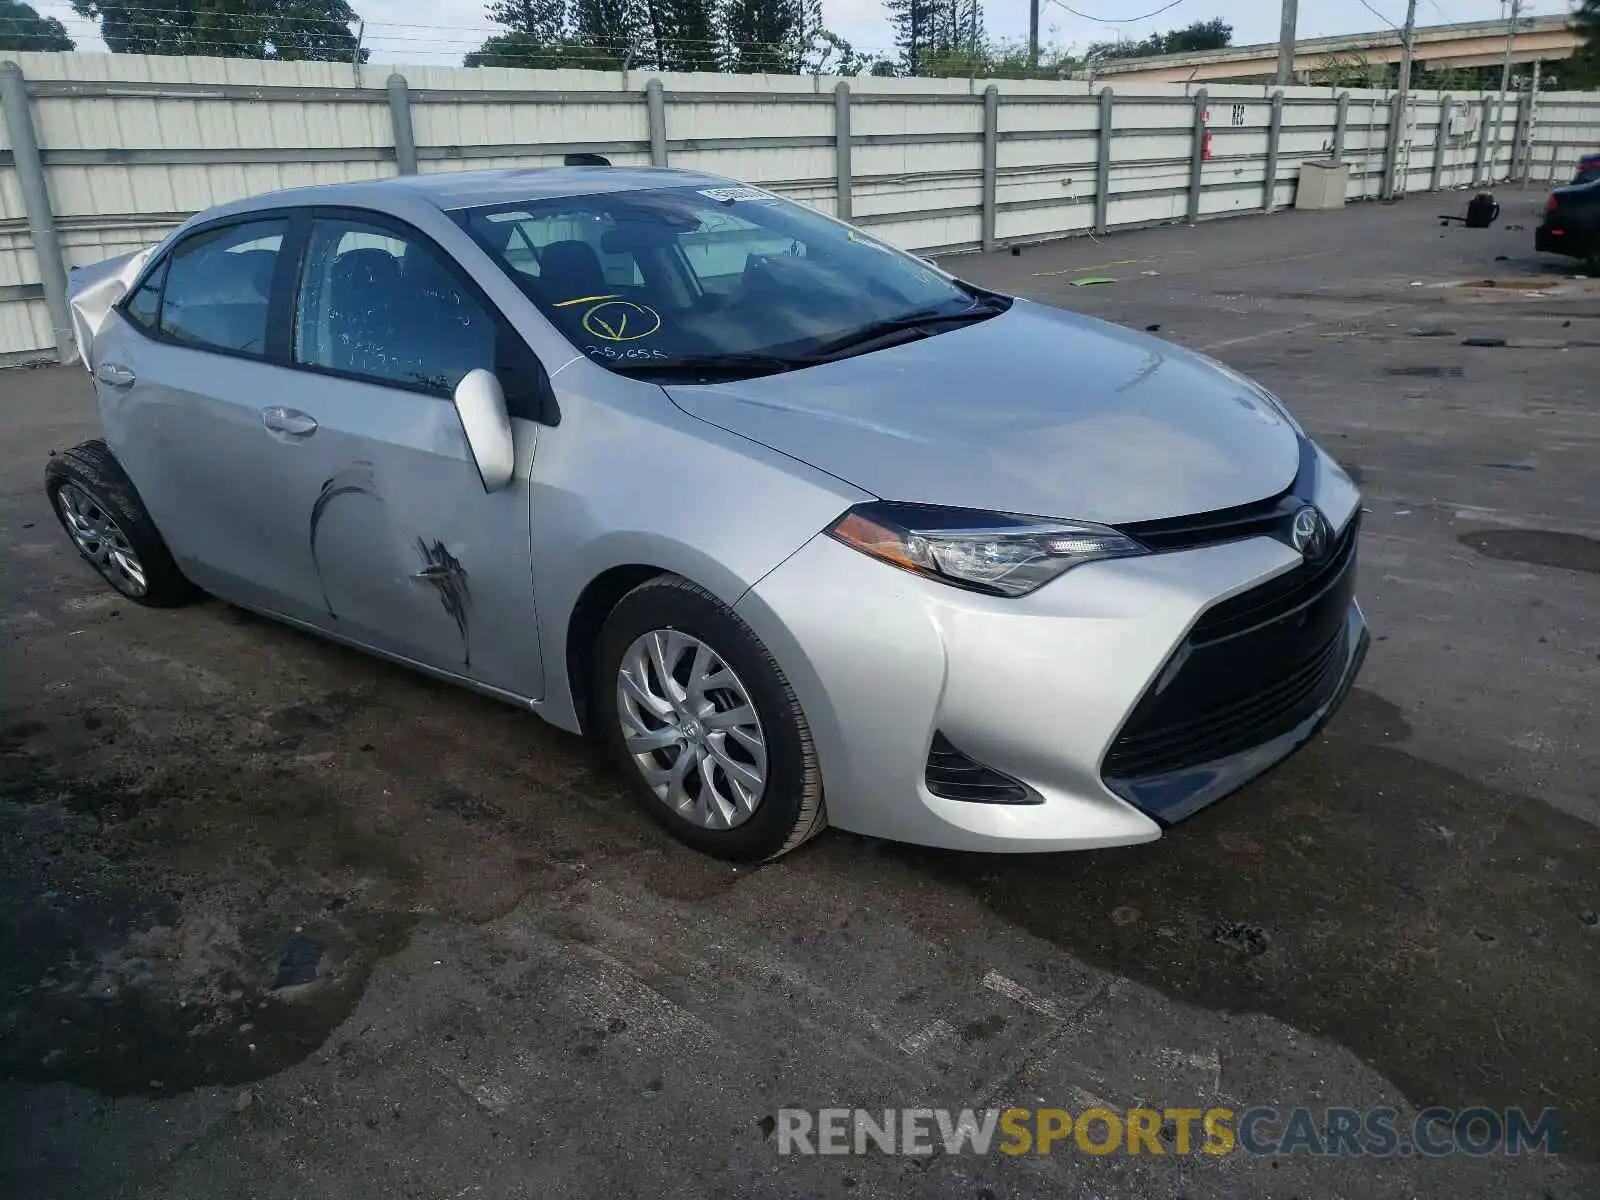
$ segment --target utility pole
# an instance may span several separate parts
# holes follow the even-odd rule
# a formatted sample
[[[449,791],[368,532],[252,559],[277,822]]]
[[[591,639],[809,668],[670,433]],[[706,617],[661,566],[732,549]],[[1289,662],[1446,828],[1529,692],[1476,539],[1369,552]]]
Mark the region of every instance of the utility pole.
[[[1385,157],[1384,199],[1393,199],[1398,191],[1399,159],[1409,103],[1409,92],[1413,64],[1416,0],[1408,0],[1406,15],[1402,36],[1402,47],[1395,106]]]
[[[1296,43],[1297,17],[1297,0],[1282,0],[1279,47],[1275,81],[1278,86],[1288,86],[1294,84],[1294,67]]]
[[[1030,71],[1036,72],[1038,67],[1040,54],[1039,34],[1040,28],[1040,12],[1041,0],[1030,0],[1029,47],[1029,54],[1028,59]]]
[[[1399,100],[1403,106],[1408,97],[1413,66],[1416,7],[1416,0],[1408,0],[1406,16],[1402,36],[1402,55],[1399,68],[1398,85]]]
[[[1508,94],[1517,23],[1520,12],[1520,0],[1510,0],[1510,9],[1498,102],[1496,108],[1488,167],[1488,182],[1493,182],[1500,141],[1504,110]]]

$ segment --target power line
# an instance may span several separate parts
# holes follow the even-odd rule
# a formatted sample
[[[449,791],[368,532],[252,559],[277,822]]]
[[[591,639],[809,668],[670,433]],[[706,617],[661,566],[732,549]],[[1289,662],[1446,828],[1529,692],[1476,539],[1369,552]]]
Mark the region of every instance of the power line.
[[[1174,0],[1150,12],[1135,17],[1125,18],[1101,18],[1080,11],[1068,5],[1062,0],[1048,0],[1053,4],[1072,15],[1096,24],[1105,25],[1134,24],[1151,18],[1178,6],[1185,0]]]
[[[1382,21],[1391,29],[1398,33],[1401,32],[1400,27],[1394,24],[1390,19],[1380,12],[1366,0],[1360,0],[1361,4]]]

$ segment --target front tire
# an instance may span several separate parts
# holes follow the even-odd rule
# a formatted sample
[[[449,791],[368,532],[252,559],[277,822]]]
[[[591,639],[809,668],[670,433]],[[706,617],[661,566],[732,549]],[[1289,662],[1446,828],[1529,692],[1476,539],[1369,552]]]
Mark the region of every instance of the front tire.
[[[175,607],[191,601],[198,592],[180,572],[131,481],[104,441],[94,438],[52,457],[45,467],[46,492],[56,516],[81,556],[93,566],[115,589],[133,602],[152,607]]]
[[[699,587],[677,576],[660,576],[641,585],[619,600],[602,629],[594,662],[593,713],[608,750],[651,816],[681,841],[705,853],[736,861],[764,861],[793,850],[826,827],[821,777],[811,733],[795,694],[767,648],[733,611]]]

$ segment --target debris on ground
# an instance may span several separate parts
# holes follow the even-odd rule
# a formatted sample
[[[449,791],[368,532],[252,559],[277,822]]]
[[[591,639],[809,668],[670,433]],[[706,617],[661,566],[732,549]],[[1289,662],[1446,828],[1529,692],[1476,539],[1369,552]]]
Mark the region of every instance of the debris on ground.
[[[1070,281],[1071,286],[1077,287],[1106,284],[1112,284],[1117,281],[1111,277],[1103,277],[1091,276],[1074,279]]]
[[[1153,323],[1145,326],[1145,331],[1153,333],[1161,331],[1162,326],[1158,323]]]
[[[1410,336],[1421,338],[1449,337],[1455,336],[1456,330],[1444,327],[1426,327],[1410,330]]]
[[[1269,939],[1265,930],[1258,926],[1238,922],[1218,921],[1213,931],[1213,939],[1219,944],[1252,956],[1258,956],[1266,952],[1269,945]]]
[[[1507,343],[1504,337],[1480,336],[1464,338],[1460,344],[1471,347],[1504,347]]]
[[[318,963],[322,956],[324,948],[321,943],[303,934],[297,934],[290,939],[280,962],[274,985],[275,990],[311,983],[316,977]]]

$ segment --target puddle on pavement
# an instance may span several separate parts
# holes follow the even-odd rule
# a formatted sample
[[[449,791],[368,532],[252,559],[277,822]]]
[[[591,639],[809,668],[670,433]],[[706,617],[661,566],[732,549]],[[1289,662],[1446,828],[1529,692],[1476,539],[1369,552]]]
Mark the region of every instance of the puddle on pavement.
[[[30,761],[0,762],[0,824],[9,842],[34,848],[36,862],[13,858],[0,866],[0,942],[13,949],[0,962],[0,1075],[33,1080],[66,1079],[108,1094],[172,1094],[203,1084],[238,1084],[273,1073],[305,1057],[350,1013],[377,961],[402,946],[415,917],[330,890],[318,892],[271,865],[272,859],[340,861],[329,877],[401,879],[406,870],[331,820],[327,834],[338,850],[284,820],[290,808],[311,814],[332,809],[292,780],[244,776],[228,786],[206,779],[160,780],[147,787],[114,778],[93,782],[52,777]],[[267,834],[264,859],[251,851],[252,834],[274,827],[292,830],[299,846]],[[185,852],[199,843],[214,857],[210,872],[186,868]],[[279,805],[260,802],[274,790],[297,793]]]
[[[1577,534],[1557,531],[1522,529],[1495,529],[1465,532],[1457,537],[1459,542],[1487,557],[1505,561],[1553,567],[1576,571],[1600,574],[1600,540]],[[1510,466],[1514,469],[1528,469],[1514,464],[1488,464],[1496,466]]]
[[[1600,1158],[1600,1077],[1592,1055],[1573,1052],[1592,1032],[1600,934],[1592,925],[1600,896],[1600,843],[1593,828],[1529,797],[1495,791],[1394,748],[1409,732],[1393,705],[1358,688],[1323,735],[1275,772],[1146,846],[1078,855],[994,857],[897,848],[891,852],[970,892],[994,912],[1074,955],[1208,1009],[1260,1012],[1348,1047],[1403,1090],[1414,1104],[1556,1107],[1561,1112],[1563,1144],[1582,1157]]]
[[[583,858],[598,861],[644,832],[645,819],[615,821],[602,840],[571,831],[533,829],[512,804],[510,816],[472,789],[443,782],[436,737],[350,693],[338,692],[252,720],[233,713],[212,714],[212,735],[197,753],[160,742],[139,752],[170,765],[146,778],[115,770],[92,773],[73,742],[82,719],[18,722],[0,731],[0,844],[30,848],[0,859],[0,1078],[73,1082],[107,1094],[168,1095],[198,1086],[249,1082],[288,1068],[314,1050],[355,1008],[377,963],[403,947],[422,913],[469,921],[493,919],[530,892],[572,887]],[[481,723],[525,730],[524,715],[485,705]],[[499,765],[512,793],[524,799],[535,792],[515,765]],[[526,736],[507,752],[526,758]]]

